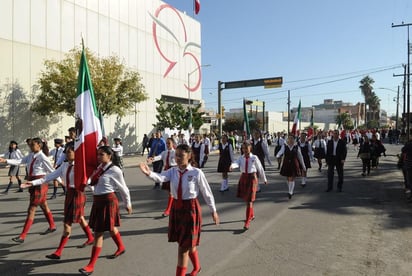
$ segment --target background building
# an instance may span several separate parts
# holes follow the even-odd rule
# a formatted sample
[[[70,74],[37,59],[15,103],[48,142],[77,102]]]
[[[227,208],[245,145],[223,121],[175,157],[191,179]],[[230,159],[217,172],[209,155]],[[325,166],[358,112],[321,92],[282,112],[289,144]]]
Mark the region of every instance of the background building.
[[[104,119],[104,127],[109,138],[120,136],[124,139],[125,152],[137,151],[144,134],[153,130],[152,126],[155,122],[156,98],[169,97],[187,104],[189,92],[193,101],[200,102],[201,96],[201,27],[199,22],[159,0],[86,0],[2,0],[0,4],[0,97],[1,101],[0,122],[4,122],[0,142],[0,150],[6,148],[10,140],[15,139],[21,144],[27,137],[40,136],[50,139],[67,135],[67,129],[74,124],[74,118],[63,115],[50,119],[51,125],[42,126],[28,109],[39,89],[37,83],[39,72],[44,69],[44,60],[49,59],[59,60],[70,50],[81,45],[82,36],[87,47],[100,56],[118,55],[129,69],[138,71],[150,99],[139,104],[125,117],[119,120],[114,116]]]

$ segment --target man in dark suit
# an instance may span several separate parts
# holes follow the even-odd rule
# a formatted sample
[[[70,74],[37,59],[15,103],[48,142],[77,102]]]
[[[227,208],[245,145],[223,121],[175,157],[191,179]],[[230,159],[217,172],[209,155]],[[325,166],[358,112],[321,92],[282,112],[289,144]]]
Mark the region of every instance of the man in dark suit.
[[[347,153],[346,144],[344,140],[340,139],[338,130],[335,130],[333,134],[333,138],[327,142],[327,146],[326,161],[328,165],[328,186],[326,192],[330,192],[333,188],[334,170],[335,166],[338,174],[338,185],[337,183],[338,192],[342,192],[343,178],[343,168]]]

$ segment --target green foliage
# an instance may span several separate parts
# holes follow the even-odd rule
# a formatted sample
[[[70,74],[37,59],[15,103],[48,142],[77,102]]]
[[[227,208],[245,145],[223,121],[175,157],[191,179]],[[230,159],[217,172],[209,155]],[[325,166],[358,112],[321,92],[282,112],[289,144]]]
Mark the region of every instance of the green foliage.
[[[115,114],[122,117],[134,108],[135,104],[148,99],[144,87],[140,82],[141,78],[137,72],[126,69],[117,56],[111,56],[103,58],[97,57],[86,48],[85,50],[94,89],[97,106],[102,114],[109,116]],[[77,85],[77,78],[80,60],[81,48],[72,49],[61,61],[49,60],[44,61],[45,70],[41,72],[40,77],[38,82],[40,86],[41,92],[35,100],[32,110],[41,115],[52,115],[64,113],[70,116],[74,116]]]
[[[243,116],[242,118],[236,117],[230,117],[232,118],[227,118],[222,126],[222,130],[226,132],[234,131],[238,131],[243,129]]]
[[[335,121],[338,126],[343,125],[343,128],[347,130],[352,130],[354,127],[353,122],[351,118],[349,113],[342,113],[337,116]]]
[[[157,123],[152,125],[157,129],[164,130],[165,128],[188,129],[190,122],[190,111],[188,108],[184,108],[181,103],[176,103],[170,104],[166,103],[164,99],[156,99],[157,107],[156,106],[157,116],[156,114]],[[201,116],[205,113],[199,111],[201,105],[192,106],[192,126],[194,130],[199,129],[204,122]]]

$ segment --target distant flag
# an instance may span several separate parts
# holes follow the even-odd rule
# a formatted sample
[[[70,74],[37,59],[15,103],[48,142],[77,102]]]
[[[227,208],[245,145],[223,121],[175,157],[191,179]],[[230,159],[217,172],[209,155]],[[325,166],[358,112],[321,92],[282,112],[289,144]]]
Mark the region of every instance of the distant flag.
[[[194,11],[196,15],[199,13],[200,9],[200,0],[194,0]]]
[[[246,140],[250,139],[250,137],[251,131],[250,133],[249,118],[247,113],[246,104],[246,99],[244,99],[243,102],[244,119],[244,131]]]
[[[310,123],[310,124],[307,135],[307,140],[311,140],[313,136],[314,132],[314,111],[312,107],[312,109]]]
[[[83,190],[87,184],[88,178],[97,166],[97,146],[102,137],[102,132],[99,117],[99,113],[96,105],[92,83],[83,46],[80,63],[78,79],[78,86],[77,91],[75,112],[76,116],[76,127],[77,137],[75,143],[75,163],[76,165],[74,170],[75,176],[75,181],[76,189]]]
[[[298,134],[298,130],[297,130],[299,122],[300,122],[301,118],[301,101],[299,101],[298,109],[296,113],[294,118],[294,122],[292,128],[291,133],[293,136],[297,136]]]

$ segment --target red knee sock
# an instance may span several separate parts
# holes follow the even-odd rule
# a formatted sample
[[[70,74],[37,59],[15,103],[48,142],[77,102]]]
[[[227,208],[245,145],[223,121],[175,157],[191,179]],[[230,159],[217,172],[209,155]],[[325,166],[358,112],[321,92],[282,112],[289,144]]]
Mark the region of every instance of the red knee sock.
[[[251,212],[251,208],[250,205],[247,205],[246,210],[246,221],[249,221],[250,219]]]
[[[83,268],[84,270],[88,272],[92,272],[94,271],[94,267],[96,262],[98,258],[102,248],[100,247],[93,246],[92,251],[92,253],[91,258],[88,265]]]
[[[49,228],[51,229],[55,229],[56,227],[54,221],[53,216],[51,212],[44,212],[44,213],[49,224]]]
[[[117,232],[117,234],[113,235],[112,238],[117,246],[118,248],[116,252],[114,254],[116,255],[125,250],[125,248],[121,237],[120,232]]]
[[[250,219],[253,219],[254,217],[254,211],[253,207],[250,207]]]
[[[86,235],[88,240],[87,239],[87,243],[92,242],[94,239],[93,233],[92,233],[90,228],[89,225],[84,226],[86,227],[81,226],[83,230]]]
[[[27,218],[24,225],[22,233],[20,234],[20,238],[23,239],[25,239],[26,236],[29,231],[31,226],[32,226],[33,222],[33,221],[34,220]]]
[[[169,194],[168,200],[167,207],[165,211],[163,212],[165,215],[169,215],[170,213],[170,212],[172,205],[173,201],[173,197],[170,195]]]
[[[177,266],[176,271],[176,276],[185,276],[186,274],[187,268],[185,267],[181,267]]]
[[[189,256],[193,266],[193,269],[191,273],[190,272],[190,276],[196,276],[200,270],[201,269],[200,264],[200,263],[198,255],[198,251],[196,250],[197,251],[189,252]]]
[[[57,249],[54,254],[58,256],[61,256],[63,250],[65,246],[69,239],[69,236],[62,236],[60,242],[60,243]]]

